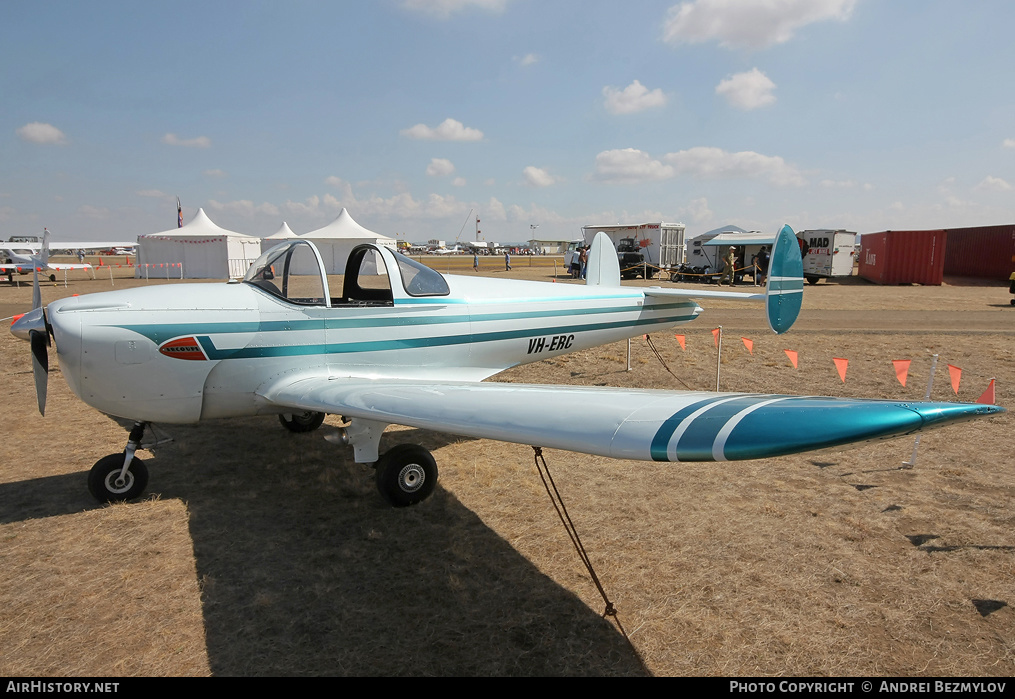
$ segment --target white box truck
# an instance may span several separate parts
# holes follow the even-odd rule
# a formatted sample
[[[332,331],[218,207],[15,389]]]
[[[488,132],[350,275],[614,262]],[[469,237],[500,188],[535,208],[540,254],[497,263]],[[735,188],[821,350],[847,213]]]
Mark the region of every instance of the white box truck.
[[[823,278],[852,276],[856,254],[856,233],[843,230],[819,229],[802,231],[796,235],[807,243],[807,251],[803,258],[803,274],[808,283],[815,284]]]
[[[608,235],[617,249],[621,260],[622,277],[644,276],[649,279],[661,270],[668,274],[685,261],[684,224],[677,223],[654,222],[638,224],[588,225],[581,227],[585,246],[591,244],[597,232],[603,231]],[[566,258],[565,265],[570,261]]]

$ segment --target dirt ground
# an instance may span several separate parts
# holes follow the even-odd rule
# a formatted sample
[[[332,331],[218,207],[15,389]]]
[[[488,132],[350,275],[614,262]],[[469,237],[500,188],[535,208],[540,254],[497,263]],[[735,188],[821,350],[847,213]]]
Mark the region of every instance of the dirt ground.
[[[1,426],[6,457],[0,467],[0,676],[494,675],[1011,676],[1015,673],[1015,466],[1012,413],[923,434],[912,469],[913,439],[778,459],[718,464],[665,464],[618,461],[547,449],[546,460],[617,617],[602,619],[604,604],[556,517],[527,447],[391,427],[381,447],[409,440],[432,449],[441,469],[437,493],[420,506],[398,511],[383,504],[367,467],[355,464],[348,450],[323,439],[341,423],[335,415],[315,434],[291,435],[270,417],[157,429],[175,440],[143,455],[151,472],[148,496],[139,502],[99,507],[86,492],[86,472],[99,457],[124,449],[125,430],[75,398],[53,366],[45,418],[36,409],[28,345],[0,332],[0,371],[9,391]],[[1015,316],[1006,286],[952,282],[939,287],[881,287],[853,279],[807,287],[798,326],[782,337],[769,333],[760,308],[704,300],[700,319],[673,331],[686,337],[683,351],[673,333],[661,333],[632,341],[629,372],[626,342],[508,370],[495,380],[566,384],[713,389],[717,375],[712,329],[722,325],[721,390],[922,400],[934,355],[938,356],[932,399],[975,401],[995,376],[997,404],[1013,405]],[[116,274],[43,287],[43,301],[142,283]],[[29,308],[32,288],[0,285],[0,319]],[[553,269],[515,258],[510,274],[492,262],[483,274],[550,280]],[[912,359],[906,387],[898,382],[891,360]],[[963,370],[956,398],[947,364]],[[832,358],[850,360],[843,383]],[[786,349],[799,352],[799,369],[789,364]]]

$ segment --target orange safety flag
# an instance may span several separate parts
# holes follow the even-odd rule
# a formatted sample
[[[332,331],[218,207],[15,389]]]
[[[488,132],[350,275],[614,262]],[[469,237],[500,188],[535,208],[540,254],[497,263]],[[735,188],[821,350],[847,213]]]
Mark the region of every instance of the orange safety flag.
[[[833,358],[833,362],[835,363],[837,370],[843,383],[845,382],[845,378],[848,365],[848,359],[844,358]]]
[[[748,350],[753,357],[753,341],[747,338],[741,337],[742,341],[745,346]]]
[[[784,351],[787,356],[791,362],[794,368],[798,368],[798,352],[796,351],[786,349]]]
[[[903,387],[905,387],[908,375],[908,371],[912,360],[893,360],[893,366],[894,366],[897,378]]]
[[[951,383],[956,396],[958,393],[962,370],[958,367],[949,364],[948,367],[951,379]]]
[[[674,336],[678,341],[682,349],[686,351],[685,342],[685,335],[679,334]]]
[[[643,334],[643,339],[648,340],[648,336],[647,334]]]
[[[714,339],[714,344],[717,348],[718,346],[718,339],[720,330],[721,329],[717,328],[712,330],[712,332]]]
[[[977,400],[976,403],[985,404],[995,404],[995,379],[992,377],[987,388]]]

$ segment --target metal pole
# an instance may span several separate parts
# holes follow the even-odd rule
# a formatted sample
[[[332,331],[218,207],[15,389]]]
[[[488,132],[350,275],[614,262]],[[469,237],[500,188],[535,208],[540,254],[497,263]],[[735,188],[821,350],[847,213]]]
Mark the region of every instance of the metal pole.
[[[723,332],[722,331],[722,326],[718,326],[717,347],[717,354],[716,377],[716,392],[719,392],[720,388],[720,369],[721,349]]]
[[[631,341],[630,337],[627,341],[627,371],[630,372],[631,370]]]
[[[931,395],[936,366],[939,354],[934,354],[932,357],[932,363],[927,387],[924,400],[929,400]],[[909,461],[903,462],[903,466],[907,468],[914,468],[916,461],[916,457],[921,435],[919,433],[915,439],[913,450]]]

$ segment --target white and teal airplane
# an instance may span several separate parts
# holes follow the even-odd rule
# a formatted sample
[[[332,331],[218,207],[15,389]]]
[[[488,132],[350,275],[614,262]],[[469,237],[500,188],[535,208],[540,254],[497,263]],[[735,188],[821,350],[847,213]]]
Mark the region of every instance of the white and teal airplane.
[[[507,368],[691,322],[702,310],[694,299],[713,298],[763,301],[774,332],[788,331],[801,307],[803,283],[799,246],[787,225],[773,246],[768,289],[762,294],[621,286],[618,258],[607,236],[598,234],[591,249],[586,286],[442,275],[384,247],[363,244],[350,252],[342,287],[333,294],[318,251],[310,242],[295,240],[272,248],[254,263],[244,279],[223,284],[170,285],[65,298],[29,312],[12,326],[13,333],[32,342],[40,411],[44,411],[48,340],[54,336],[62,373],[77,396],[99,411],[135,422],[125,450],[97,461],[89,476],[90,491],[101,501],[131,499],[147,486],[148,470],[135,453],[148,423],[191,423],[211,419],[275,413],[290,431],[317,429],[327,413],[345,416],[342,440],[353,448],[356,463],[375,463],[378,487],[388,502],[403,507],[423,500],[434,490],[438,471],[432,455],[420,446],[403,443],[379,455],[381,433],[391,424],[626,459],[661,461],[717,461],[764,458],[901,435],[959,420],[1003,412],[993,405],[862,400],[837,398],[494,383],[483,381]]]

